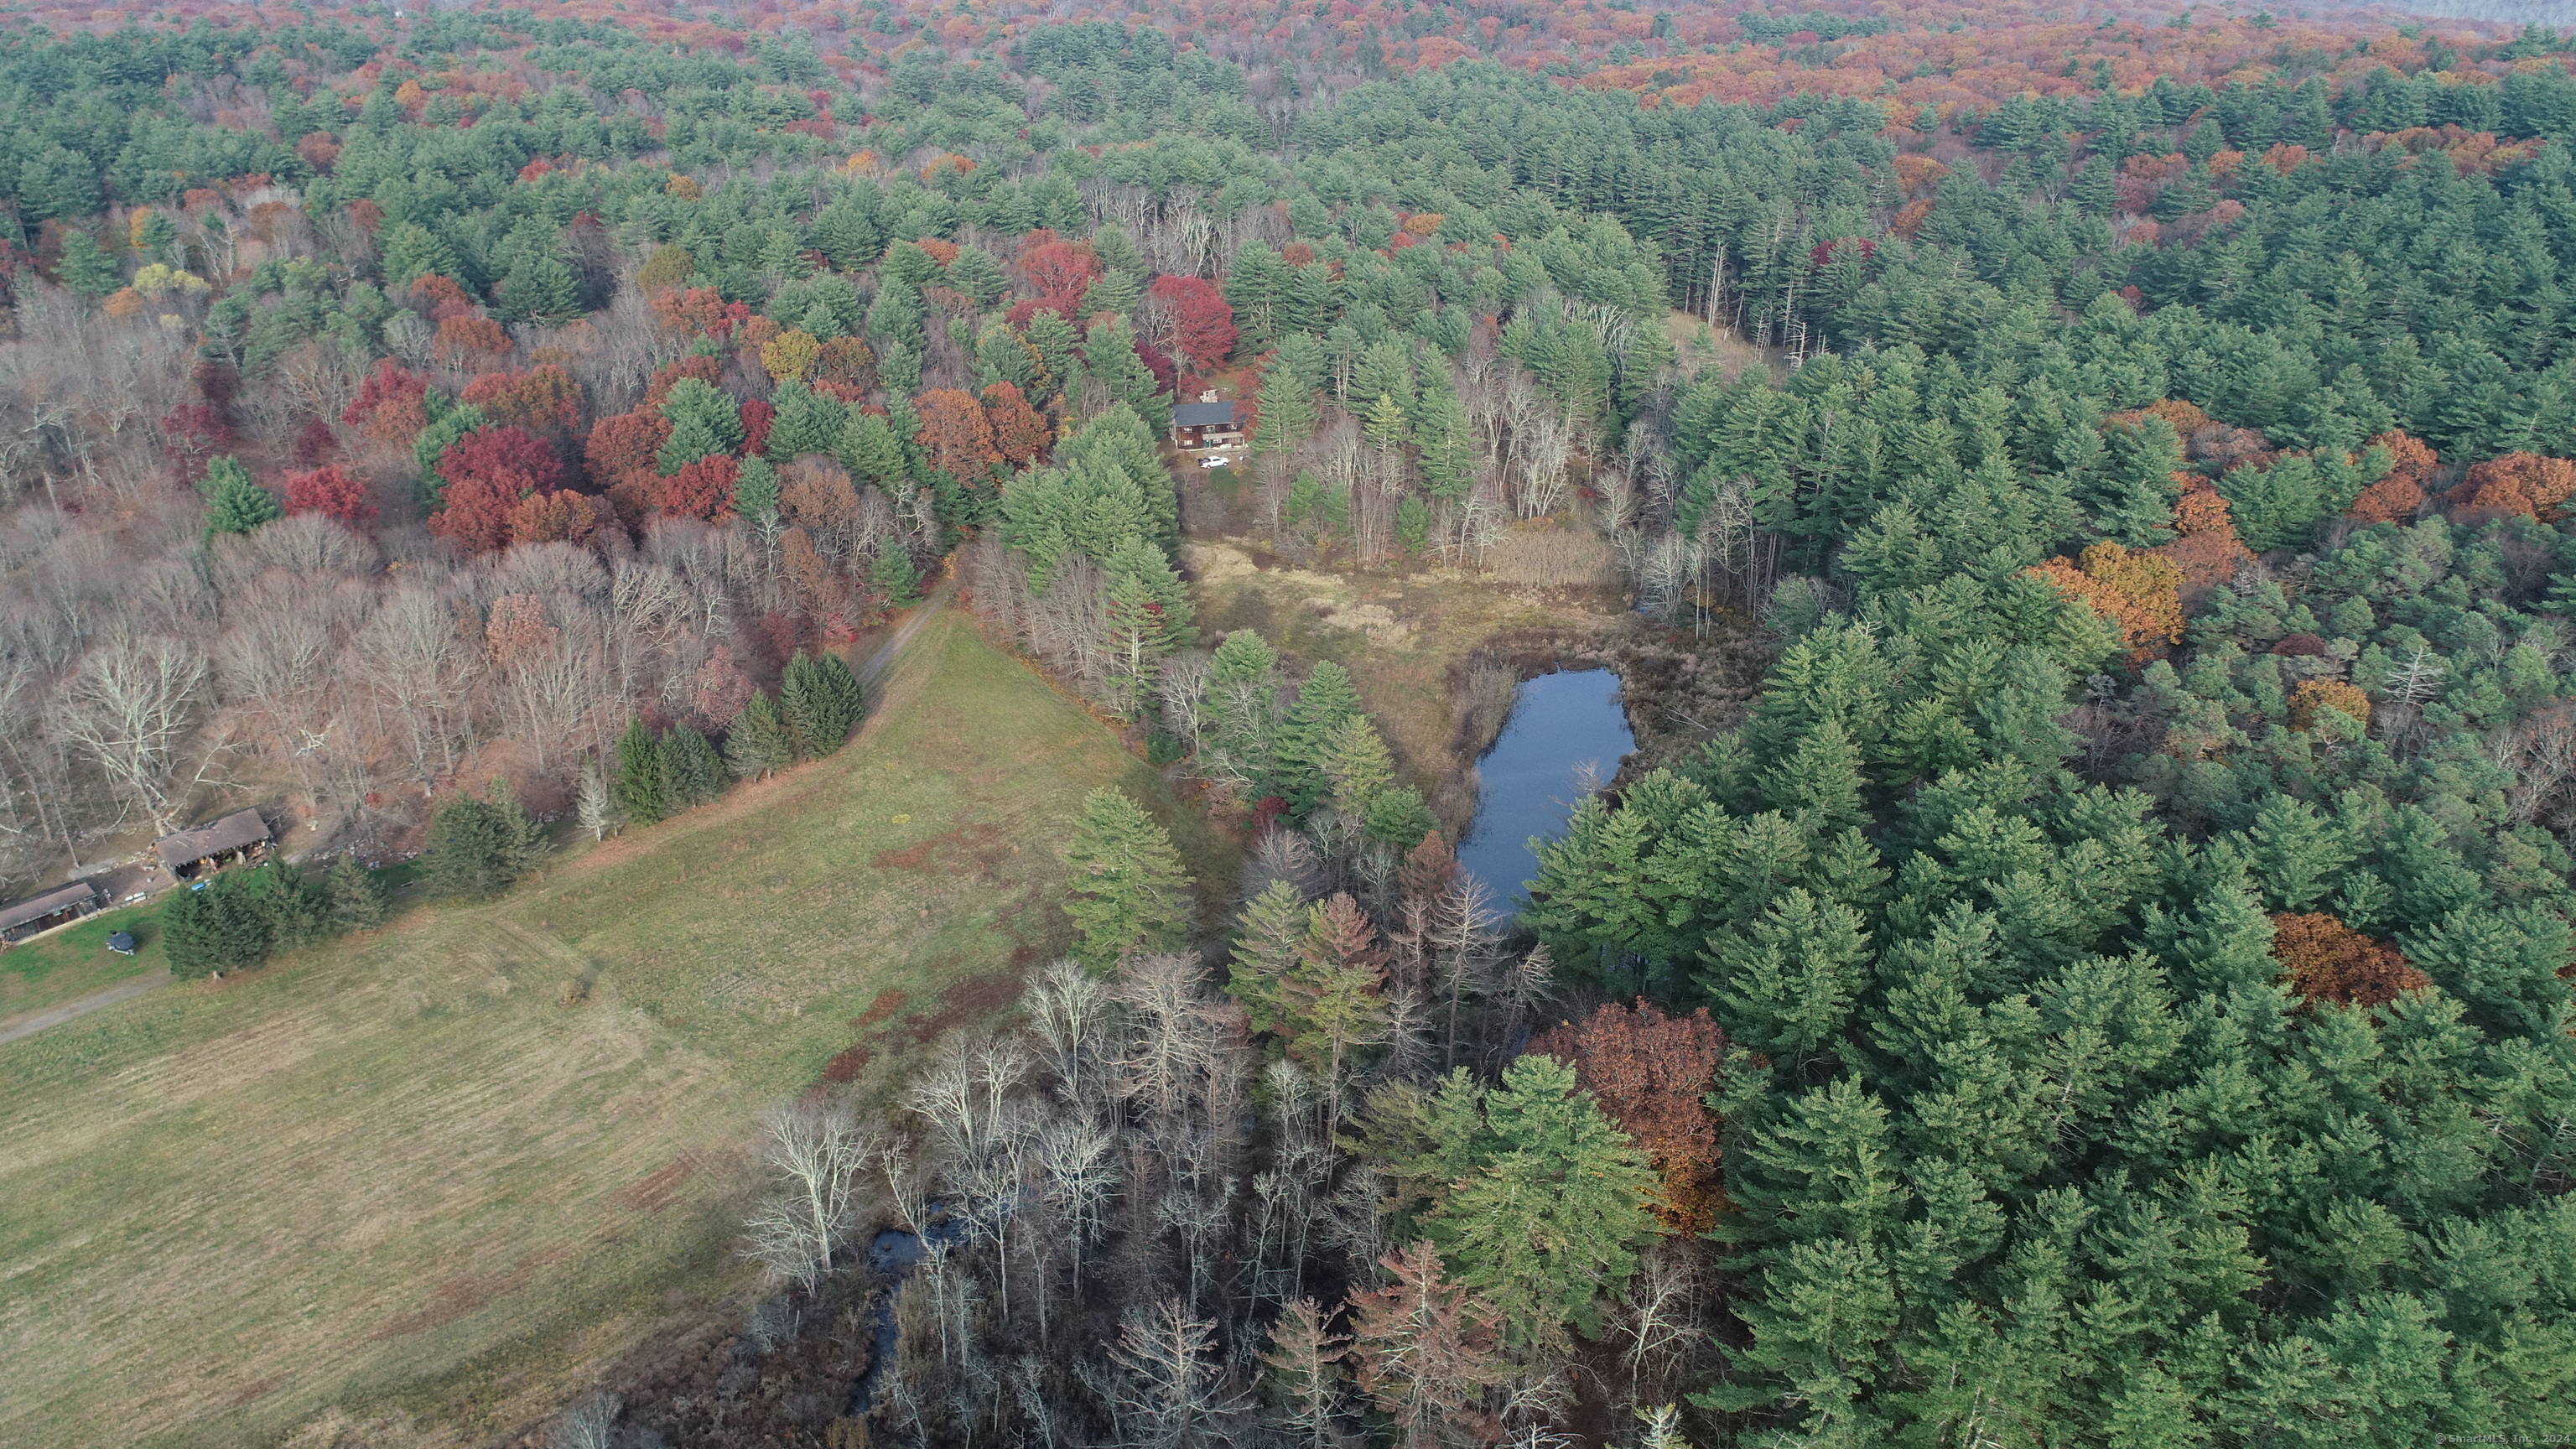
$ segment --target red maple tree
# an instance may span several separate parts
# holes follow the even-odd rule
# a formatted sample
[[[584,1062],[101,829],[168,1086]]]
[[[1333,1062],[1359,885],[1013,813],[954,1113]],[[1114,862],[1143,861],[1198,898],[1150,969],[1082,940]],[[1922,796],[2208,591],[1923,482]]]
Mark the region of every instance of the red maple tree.
[[[314,468],[326,464],[339,453],[340,443],[328,421],[319,417],[309,419],[297,435],[292,447],[292,460],[298,468]]]
[[[743,435],[741,454],[746,457],[759,455],[765,448],[767,439],[776,416],[776,408],[766,400],[746,399],[739,405],[738,414]]]
[[[367,490],[364,481],[335,466],[326,466],[308,471],[287,473],[285,480],[286,511],[290,514],[318,512],[356,528],[375,518],[377,510],[367,502]]]
[[[652,492],[654,508],[664,516],[687,517],[710,522],[721,522],[732,517],[731,494],[739,475],[739,460],[728,454],[711,454],[688,463],[671,476],[657,479]]]
[[[1206,373],[1230,357],[1237,335],[1230,307],[1211,283],[1197,276],[1166,275],[1156,279],[1149,294],[1171,307],[1170,342],[1194,370]]]

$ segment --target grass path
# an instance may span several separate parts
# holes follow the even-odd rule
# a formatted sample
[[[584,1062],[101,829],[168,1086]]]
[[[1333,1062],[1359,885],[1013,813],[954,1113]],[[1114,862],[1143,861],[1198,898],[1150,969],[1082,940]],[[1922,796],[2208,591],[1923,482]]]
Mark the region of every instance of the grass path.
[[[131,978],[47,1008],[0,1020],[0,1046],[137,996],[146,991],[168,984],[171,979],[167,967],[143,976]]]
[[[493,905],[417,909],[388,929],[223,982],[158,990],[0,1048],[0,1444],[470,1444],[541,1414],[656,1325],[709,1312],[749,1285],[732,1247],[750,1172],[741,1149],[756,1111],[823,1078],[881,1091],[916,1044],[1006,1005],[1023,970],[1059,950],[1062,827],[1087,789],[1114,781],[1148,801],[1211,873],[1231,863],[1114,737],[947,611],[925,613],[858,739],[837,756],[554,864],[540,881]],[[587,983],[583,1004],[560,1003],[566,981]]]

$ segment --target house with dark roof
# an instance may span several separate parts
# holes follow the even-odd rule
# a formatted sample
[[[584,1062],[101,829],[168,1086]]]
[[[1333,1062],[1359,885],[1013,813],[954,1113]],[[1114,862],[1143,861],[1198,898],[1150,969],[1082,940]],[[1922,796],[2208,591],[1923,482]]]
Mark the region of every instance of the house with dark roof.
[[[246,809],[205,825],[190,828],[162,838],[154,847],[161,864],[180,880],[190,880],[232,864],[254,863],[264,857],[273,837],[257,810]]]
[[[17,902],[0,905],[0,943],[15,944],[85,918],[103,908],[107,901],[106,893],[93,881],[79,880]]]
[[[1196,402],[1178,404],[1174,409],[1171,436],[1175,447],[1189,451],[1238,447],[1245,442],[1235,402],[1220,399],[1214,390],[1203,390]]]

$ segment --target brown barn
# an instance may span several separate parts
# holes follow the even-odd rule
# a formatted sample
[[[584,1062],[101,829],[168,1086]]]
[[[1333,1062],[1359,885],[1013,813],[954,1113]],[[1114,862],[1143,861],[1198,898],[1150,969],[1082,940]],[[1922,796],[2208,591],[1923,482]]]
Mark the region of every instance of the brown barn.
[[[0,943],[15,944],[94,914],[106,904],[106,895],[95,883],[84,880],[72,882],[45,893],[0,907]]]
[[[213,822],[169,835],[157,842],[154,849],[163,866],[177,879],[189,880],[232,864],[254,863],[264,857],[273,837],[257,811],[246,809]]]
[[[1198,402],[1181,404],[1175,407],[1171,435],[1174,445],[1184,450],[1237,447],[1243,444],[1244,436],[1239,425],[1236,404],[1220,399],[1212,389],[1200,393]]]

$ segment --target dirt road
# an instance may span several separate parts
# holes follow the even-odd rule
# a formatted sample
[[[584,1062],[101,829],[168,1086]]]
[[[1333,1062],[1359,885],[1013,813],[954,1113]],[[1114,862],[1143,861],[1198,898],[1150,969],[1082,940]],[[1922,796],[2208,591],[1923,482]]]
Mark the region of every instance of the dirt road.
[[[77,1018],[90,1012],[135,997],[169,982],[172,978],[166,969],[148,975],[127,980],[56,1006],[10,1018],[0,1018],[0,1045]]]

